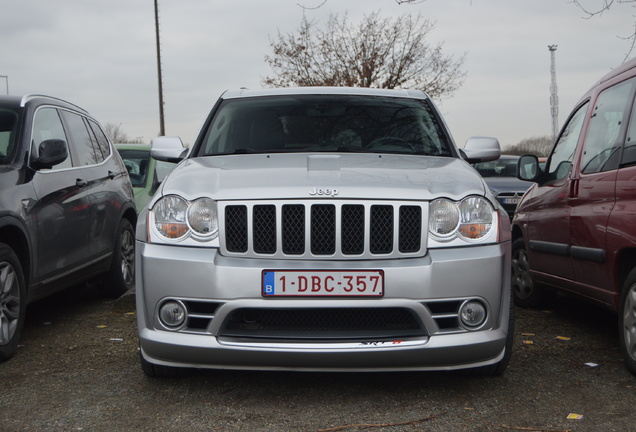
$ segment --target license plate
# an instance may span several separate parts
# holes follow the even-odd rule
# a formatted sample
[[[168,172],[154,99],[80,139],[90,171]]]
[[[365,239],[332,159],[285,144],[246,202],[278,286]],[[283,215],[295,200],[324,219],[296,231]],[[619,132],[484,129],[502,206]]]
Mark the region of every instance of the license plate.
[[[519,198],[504,198],[503,200],[504,204],[511,204],[518,205],[521,199]]]
[[[383,270],[335,271],[306,271],[284,270],[269,271],[265,270],[262,274],[262,295],[268,297],[282,297],[286,296],[303,297],[337,297],[344,296],[367,297],[381,297],[384,293]]]

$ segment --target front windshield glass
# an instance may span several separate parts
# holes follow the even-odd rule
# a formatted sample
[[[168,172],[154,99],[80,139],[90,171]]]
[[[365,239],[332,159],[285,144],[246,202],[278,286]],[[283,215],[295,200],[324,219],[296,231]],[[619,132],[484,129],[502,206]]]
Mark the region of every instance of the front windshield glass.
[[[0,108],[0,164],[6,164],[10,162],[14,150],[16,146],[15,140],[17,135],[18,115],[16,111],[8,109]]]
[[[504,159],[502,158],[497,160],[487,162],[483,162],[474,164],[475,169],[484,177],[517,177],[517,164],[518,160],[517,158],[509,159]]]
[[[433,109],[427,101],[421,100],[363,96],[325,95],[298,95],[224,100],[215,115],[197,152],[198,156],[249,153],[292,152],[355,152],[388,153],[446,156],[453,155],[447,136]]]

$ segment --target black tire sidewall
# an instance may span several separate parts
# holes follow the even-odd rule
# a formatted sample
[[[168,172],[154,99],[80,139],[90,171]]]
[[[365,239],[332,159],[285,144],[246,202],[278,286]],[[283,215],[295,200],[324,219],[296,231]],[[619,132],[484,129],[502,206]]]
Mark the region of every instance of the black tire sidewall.
[[[123,277],[121,268],[122,250],[122,239],[125,232],[129,232],[133,239],[133,243],[134,245],[135,234],[132,224],[126,219],[122,219],[117,230],[114,246],[113,258],[109,272],[105,279],[104,292],[107,296],[113,297],[117,297],[122,295],[126,292],[134,287],[134,269],[133,272],[133,277],[131,283],[127,284]]]
[[[21,264],[13,250],[7,245],[3,243],[0,243],[0,262],[7,262],[13,267],[18,279],[20,300],[18,321],[16,330],[10,342],[5,345],[0,345],[0,362],[5,361],[12,357],[17,349],[20,339],[25,320],[26,306],[26,288],[24,276]]]

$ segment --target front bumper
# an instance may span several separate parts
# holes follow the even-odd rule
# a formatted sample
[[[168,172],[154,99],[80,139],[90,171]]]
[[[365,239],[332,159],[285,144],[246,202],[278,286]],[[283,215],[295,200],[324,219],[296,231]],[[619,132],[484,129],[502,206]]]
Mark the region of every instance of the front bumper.
[[[147,361],[158,365],[205,368],[335,371],[445,370],[485,366],[500,361],[504,356],[510,306],[510,242],[495,245],[429,250],[424,258],[392,260],[331,261],[266,260],[222,257],[216,249],[180,247],[144,243],[137,241],[137,309],[141,353]],[[241,337],[223,334],[227,323],[236,311],[248,309],[271,310],[330,310],[387,309],[406,310],[420,325],[422,333],[401,337],[369,334],[347,338],[321,338]],[[384,271],[385,291],[383,298],[265,298],[261,296],[261,273],[264,268],[313,270],[380,269]],[[174,331],[163,326],[158,318],[159,305],[167,299],[213,305],[209,313],[201,314],[203,325]],[[470,299],[481,301],[487,308],[487,319],[479,329],[469,330],[461,325],[453,308]]]

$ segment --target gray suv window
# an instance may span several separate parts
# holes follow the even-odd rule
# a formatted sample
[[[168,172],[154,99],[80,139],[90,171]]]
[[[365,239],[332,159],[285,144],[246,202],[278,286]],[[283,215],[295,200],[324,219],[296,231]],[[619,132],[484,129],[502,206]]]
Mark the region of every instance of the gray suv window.
[[[32,134],[32,150],[35,157],[39,155],[38,149],[41,143],[46,140],[53,139],[59,139],[64,140],[68,145],[68,140],[61,122],[57,109],[45,107],[38,110],[35,115]],[[69,168],[73,166],[70,155],[70,148],[69,156],[61,163],[51,168],[54,170],[65,168]]]
[[[6,162],[14,147],[15,131],[18,116],[15,111],[11,110],[0,109],[0,163],[6,163]]]
[[[103,159],[101,152],[96,153],[91,136],[88,131],[83,117],[77,114],[67,111],[63,111],[63,116],[69,128],[70,135],[73,137],[73,141],[79,160],[79,165],[83,166],[92,165],[101,162]]]
[[[101,129],[98,124],[94,121],[89,119],[88,123],[92,131],[96,138],[97,144],[96,148],[96,152],[101,152],[102,160],[107,158],[110,154],[110,148],[108,140],[106,136]]]

